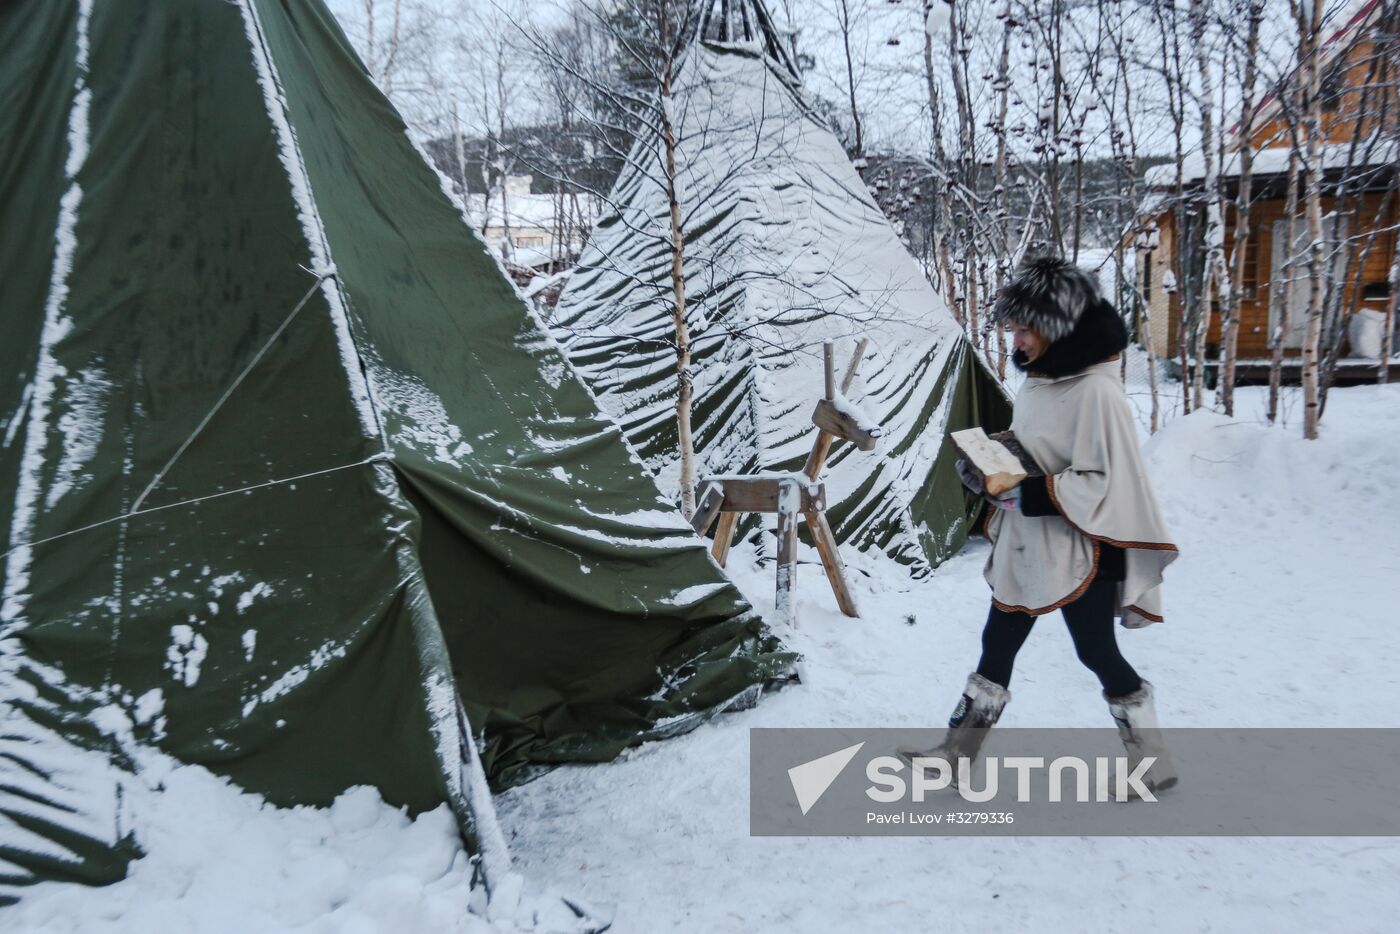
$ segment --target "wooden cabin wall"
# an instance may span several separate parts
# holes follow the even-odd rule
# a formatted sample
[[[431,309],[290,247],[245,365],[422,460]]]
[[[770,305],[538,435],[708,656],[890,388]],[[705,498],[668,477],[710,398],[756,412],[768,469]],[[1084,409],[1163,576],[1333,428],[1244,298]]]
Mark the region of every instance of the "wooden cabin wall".
[[[1377,47],[1369,31],[1361,31],[1360,37],[1345,50],[1327,63],[1322,72],[1323,96],[1322,129],[1326,143],[1349,143],[1355,138],[1364,138],[1378,129],[1384,132],[1395,130],[1397,119],[1395,76],[1386,72],[1393,65]],[[1287,145],[1288,123],[1276,99],[1265,106],[1260,116],[1265,117],[1255,127],[1252,137],[1254,148],[1269,148]]]
[[[1172,268],[1172,253],[1175,241],[1174,212],[1168,211],[1157,217],[1157,223],[1159,228],[1158,247],[1145,256],[1140,254],[1135,265],[1139,279],[1138,286],[1146,291],[1146,305],[1148,316],[1147,332],[1151,339],[1153,352],[1159,356],[1170,354],[1174,350],[1175,306],[1162,284],[1164,274]]]
[[[1394,9],[1378,5],[1371,12],[1364,11],[1344,49],[1328,55],[1322,78],[1324,87],[1323,128],[1326,143],[1347,144],[1379,131],[1389,137],[1400,122],[1400,76],[1395,75],[1395,52],[1376,47],[1376,29],[1394,31]],[[1360,199],[1344,198],[1349,216],[1347,232],[1353,257],[1341,307],[1349,312],[1363,306],[1384,310],[1387,298],[1362,299],[1362,286],[1386,281],[1396,246],[1395,228],[1400,218],[1400,193],[1393,193],[1379,218],[1384,193],[1369,193]],[[1285,216],[1282,197],[1256,201],[1251,218],[1257,270],[1253,292],[1242,301],[1238,353],[1241,359],[1269,357],[1269,304],[1272,281],[1273,224]],[[1176,239],[1174,211],[1158,213],[1159,247],[1148,254],[1139,253],[1137,265],[1140,288],[1151,277],[1146,306],[1150,319],[1149,332],[1156,355],[1178,357],[1177,337],[1181,287],[1171,295],[1161,288],[1162,275],[1174,268],[1173,251]],[[1259,149],[1288,147],[1286,117],[1273,94],[1261,108],[1250,143]],[[1218,348],[1222,324],[1219,314],[1213,314],[1207,342]],[[1358,266],[1370,230],[1379,230],[1362,266]],[[1233,249],[1233,231],[1226,229],[1226,255]],[[1323,198],[1323,213],[1333,210],[1336,198]],[[1300,206],[1297,224],[1307,226]],[[1285,348],[1285,355],[1297,355],[1297,349]]]
[[[1365,284],[1386,282],[1395,248],[1395,226],[1400,220],[1400,198],[1393,194],[1386,205],[1383,192],[1368,193],[1358,201],[1350,200],[1348,230],[1349,248],[1352,252],[1351,268],[1343,297],[1343,308],[1351,312],[1362,306],[1384,311],[1386,298],[1362,299]],[[1242,299],[1238,354],[1241,359],[1269,357],[1269,303],[1273,280],[1273,224],[1285,217],[1282,198],[1256,203],[1251,213],[1257,270],[1254,292]],[[1178,295],[1169,296],[1160,288],[1161,276],[1171,265],[1171,215],[1169,211],[1160,218],[1162,246],[1151,257],[1153,285],[1149,300],[1154,348],[1159,355],[1177,355]],[[1220,314],[1214,313],[1207,337],[1208,344],[1218,348],[1222,326]],[[1370,230],[1379,230],[1363,264],[1362,257]],[[1323,198],[1323,213],[1333,210],[1336,198]],[[1226,254],[1233,250],[1233,230],[1227,230]],[[1285,349],[1286,356],[1297,355],[1296,348]],[[1306,217],[1299,217],[1296,222],[1305,229]]]

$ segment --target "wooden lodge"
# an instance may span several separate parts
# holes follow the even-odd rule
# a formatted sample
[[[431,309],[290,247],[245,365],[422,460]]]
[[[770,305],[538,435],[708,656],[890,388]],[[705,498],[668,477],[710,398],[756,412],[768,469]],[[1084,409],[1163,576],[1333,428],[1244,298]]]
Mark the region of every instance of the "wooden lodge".
[[[1380,361],[1374,351],[1368,357],[1347,338],[1349,324],[1357,311],[1371,308],[1372,335],[1381,333],[1374,312],[1394,316],[1390,269],[1396,261],[1396,227],[1400,222],[1400,193],[1397,189],[1397,97],[1394,53],[1377,55],[1382,43],[1396,41],[1395,5],[1369,0],[1321,46],[1324,236],[1328,243],[1328,306],[1342,317],[1332,320],[1330,331],[1341,336],[1336,373],[1337,381],[1374,380]],[[1293,220],[1293,266],[1287,267],[1289,226],[1286,209],[1291,120],[1278,93],[1298,78],[1296,72],[1269,93],[1256,109],[1250,144],[1253,159],[1249,219],[1242,280],[1235,284],[1241,294],[1237,379],[1241,383],[1267,380],[1272,355],[1271,334],[1281,327],[1285,381],[1298,380],[1311,288],[1308,258],[1311,242],[1302,196]],[[1138,289],[1146,305],[1154,351],[1179,371],[1182,354],[1181,310],[1198,308],[1204,267],[1202,190],[1204,173],[1199,156],[1184,165],[1179,189],[1175,163],[1154,167],[1146,178],[1151,191],[1140,212],[1146,232],[1135,245]],[[1223,161],[1221,185],[1227,199],[1238,196],[1241,141],[1237,134]],[[1213,298],[1205,364],[1210,374],[1220,356],[1222,316]],[[1237,217],[1233,208],[1226,211],[1225,250],[1233,276]],[[1400,378],[1400,356],[1391,356],[1391,373]],[[1285,309],[1285,278],[1294,280]],[[1391,347],[1400,352],[1400,336]]]

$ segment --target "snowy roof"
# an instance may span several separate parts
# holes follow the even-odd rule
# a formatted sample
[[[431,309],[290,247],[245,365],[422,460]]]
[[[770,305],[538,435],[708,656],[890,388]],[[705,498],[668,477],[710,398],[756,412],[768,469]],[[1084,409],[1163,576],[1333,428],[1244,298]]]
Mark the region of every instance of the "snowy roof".
[[[555,226],[556,202],[553,195],[543,194],[513,195],[503,198],[499,191],[489,195],[475,193],[467,195],[467,204],[473,220],[480,225],[494,227],[503,226],[503,219],[508,219],[510,228],[540,228],[548,230]],[[482,218],[488,207],[488,196],[490,216],[483,225]]]
[[[538,247],[526,246],[522,247],[513,247],[509,257],[511,262],[519,266],[534,268],[546,266],[557,258],[549,250]]]
[[[1396,141],[1364,142],[1354,147],[1351,143],[1329,143],[1322,146],[1324,168],[1328,170],[1386,165],[1396,160],[1397,150]],[[1257,176],[1287,173],[1289,146],[1257,149],[1253,153],[1252,174]],[[1146,184],[1151,188],[1162,189],[1175,186],[1175,164],[1161,164],[1148,169],[1145,175]],[[1186,184],[1201,181],[1206,174],[1201,153],[1187,154],[1183,162],[1183,179]],[[1221,172],[1221,178],[1232,178],[1238,176],[1241,153],[1237,151],[1228,155]]]
[[[1170,200],[1170,193],[1160,190],[1155,190],[1147,193],[1142,199],[1138,210],[1139,216],[1148,216],[1157,214]]]
[[[1109,248],[1081,248],[1075,260],[1077,266],[1094,276],[1103,295],[1113,298],[1117,284],[1117,271],[1115,263],[1116,250]],[[1133,251],[1128,250],[1123,253],[1124,276],[1131,277],[1135,257]]]
[[[593,198],[583,197],[561,201],[557,195],[550,193],[534,193],[529,190],[531,176],[510,176],[503,190],[498,187],[489,194],[473,193],[467,195],[466,202],[470,217],[478,227],[502,227],[504,219],[509,221],[508,226],[513,229],[534,228],[553,231],[561,214],[570,218],[574,229],[588,228],[597,218]],[[489,219],[485,216],[489,208]]]

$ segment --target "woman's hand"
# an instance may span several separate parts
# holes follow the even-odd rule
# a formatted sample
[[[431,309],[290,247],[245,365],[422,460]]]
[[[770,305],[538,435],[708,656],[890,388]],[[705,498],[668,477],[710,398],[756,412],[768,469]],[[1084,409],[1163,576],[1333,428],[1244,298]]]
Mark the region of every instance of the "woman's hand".
[[[1019,511],[1021,502],[1021,492],[1019,486],[995,496],[985,492],[981,479],[971,468],[965,459],[960,457],[955,462],[955,467],[963,485],[973,493],[983,497],[986,501],[995,507],[1004,511]]]
[[[955,460],[955,468],[963,485],[974,494],[984,495],[984,489],[981,479],[971,468],[965,458],[960,457]]]
[[[988,495],[983,496],[990,503],[998,508],[1008,512],[1019,511],[1021,507],[1021,487],[1017,486],[996,496]]]

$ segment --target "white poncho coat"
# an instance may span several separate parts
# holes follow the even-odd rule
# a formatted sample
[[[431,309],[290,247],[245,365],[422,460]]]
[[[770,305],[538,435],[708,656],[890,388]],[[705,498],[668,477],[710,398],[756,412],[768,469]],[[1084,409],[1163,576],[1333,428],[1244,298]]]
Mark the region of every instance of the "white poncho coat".
[[[1097,571],[1101,542],[1125,548],[1126,578],[1119,587],[1115,613],[1125,627],[1137,628],[1163,620],[1160,591],[1164,570],[1177,556],[1142,463],[1134,420],[1121,383],[1118,364],[1110,359],[1061,378],[1028,377],[1015,401],[1012,429],[1023,448],[1046,473],[1047,492],[1063,516],[1029,517],[1014,511],[993,510],[985,529],[993,547],[983,572],[999,608],[1036,615],[1050,613],[1082,595]]]

